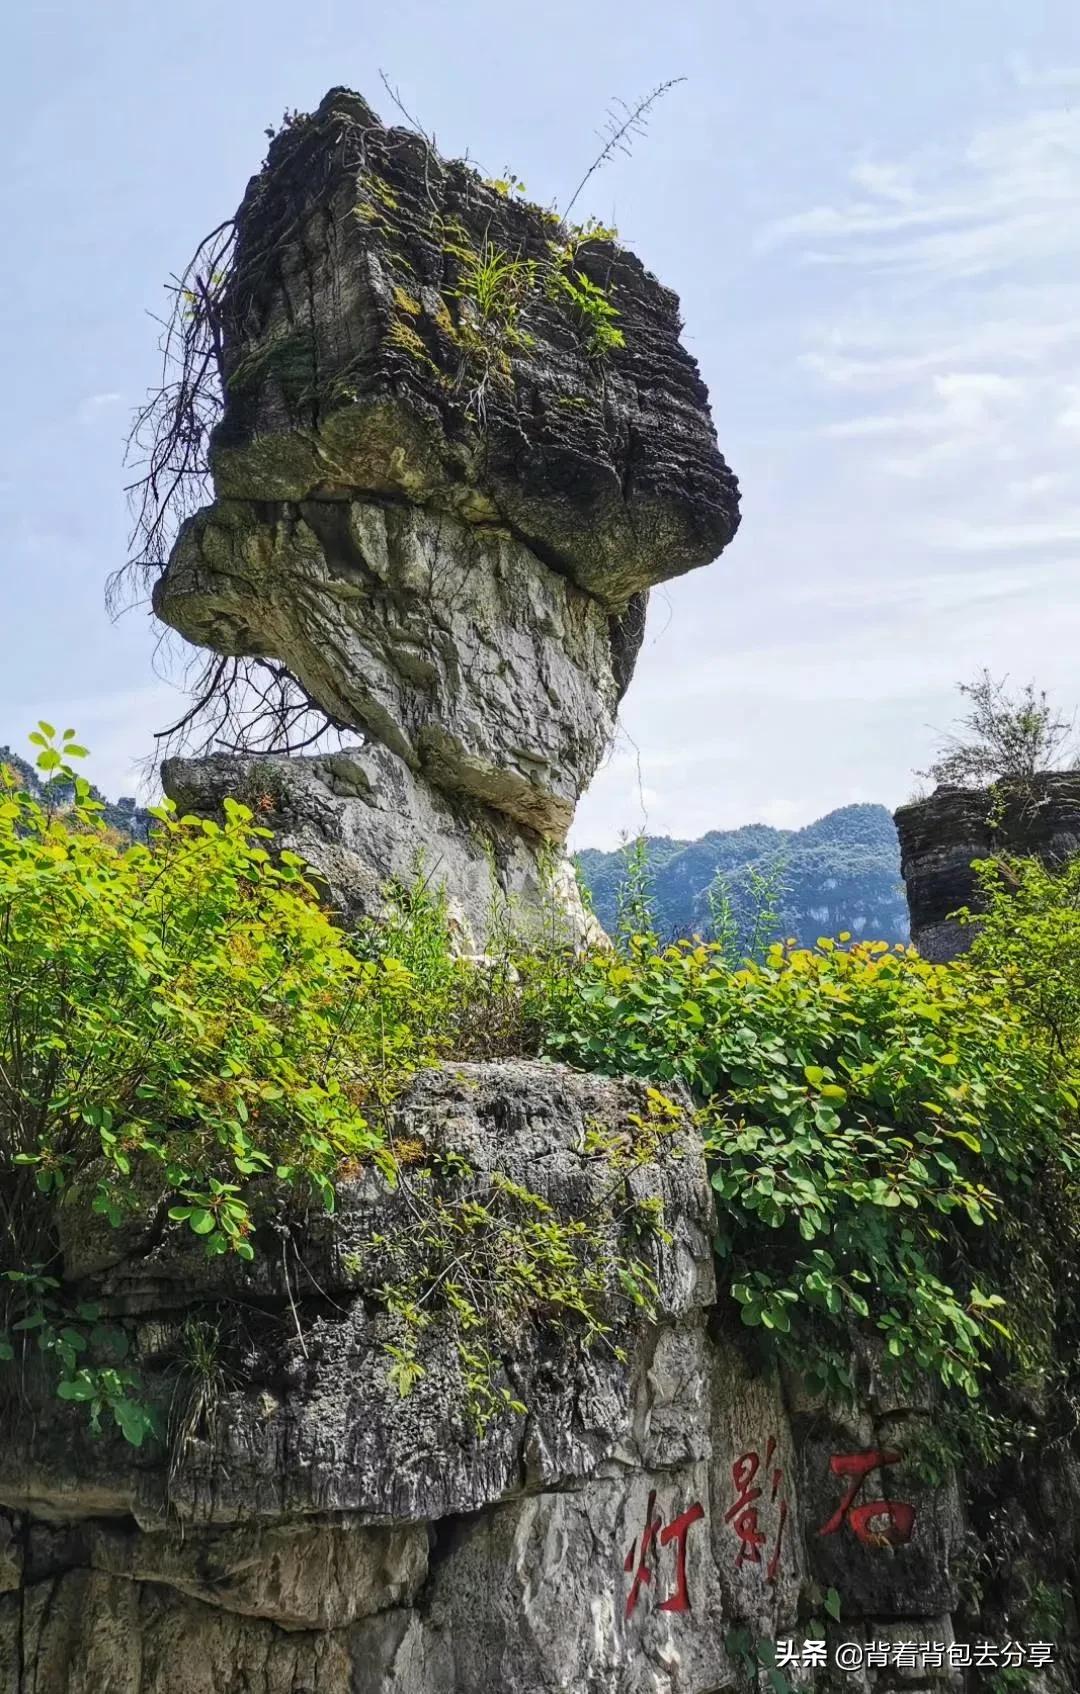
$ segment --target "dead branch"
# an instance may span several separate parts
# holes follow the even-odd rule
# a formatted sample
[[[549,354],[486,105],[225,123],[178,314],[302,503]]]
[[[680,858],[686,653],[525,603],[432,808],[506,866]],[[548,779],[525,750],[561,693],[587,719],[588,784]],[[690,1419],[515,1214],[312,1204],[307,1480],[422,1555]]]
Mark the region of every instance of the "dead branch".
[[[616,151],[629,155],[632,148],[632,138],[645,133],[651,111],[655,104],[675,86],[687,80],[680,76],[664,81],[631,107],[617,97],[613,103],[620,109],[619,114],[608,110],[606,127],[598,133],[604,144],[582,178],[561,215],[564,222],[592,176],[607,163]]]

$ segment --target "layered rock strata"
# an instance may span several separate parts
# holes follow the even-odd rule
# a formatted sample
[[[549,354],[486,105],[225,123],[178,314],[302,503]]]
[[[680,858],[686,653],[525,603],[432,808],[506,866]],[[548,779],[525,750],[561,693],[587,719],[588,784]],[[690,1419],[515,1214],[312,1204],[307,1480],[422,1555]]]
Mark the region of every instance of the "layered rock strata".
[[[966,950],[974,931],[952,917],[961,908],[979,909],[979,891],[971,863],[998,855],[1033,856],[1050,866],[1063,864],[1080,852],[1080,772],[1066,771],[1041,774],[1019,788],[1003,784],[996,790],[940,786],[926,799],[902,807],[894,814],[901,847],[901,867],[911,920],[912,939],[921,955],[934,962],[945,962]]]
[[[381,794],[400,798],[403,831],[448,808],[468,808],[473,838],[531,868],[552,848],[558,861],[577,801],[609,746],[618,702],[633,673],[650,586],[715,559],[738,525],[737,485],[717,448],[703,383],[679,338],[678,300],[605,232],[574,231],[463,165],[442,161],[422,136],[382,126],[360,97],[338,89],[275,140],[238,213],[232,267],[207,309],[220,363],[225,408],[211,447],[215,501],[185,525],[153,596],[157,614],[190,640],[223,655],[268,659],[284,666],[318,707],[383,750]],[[536,908],[531,870],[508,888],[521,908]],[[476,904],[447,861],[449,891],[465,909]],[[581,918],[572,902],[565,921],[580,940]]]
[[[461,1367],[446,1323],[427,1332],[420,1376],[404,1399],[387,1371],[396,1321],[371,1300],[371,1237],[414,1227],[406,1181],[394,1192],[371,1174],[343,1184],[336,1218],[266,1216],[254,1264],[206,1259],[183,1226],[152,1222],[123,1235],[74,1207],[64,1223],[64,1275],[130,1331],[139,1368],[172,1411],[169,1454],[88,1437],[82,1407],[35,1412],[32,1380],[6,1412],[0,1467],[0,1687],[27,1694],[698,1694],[743,1686],[739,1643],[811,1638],[829,1586],[844,1594],[843,1639],[950,1638],[963,1524],[955,1486],[928,1487],[903,1461],[928,1417],[872,1388],[857,1416],[796,1398],[716,1325],[708,1174],[690,1120],[620,1181],[594,1147],[632,1136],[648,1106],[642,1085],[575,1075],[547,1063],[453,1065],[421,1077],[397,1109],[397,1133],[468,1162],[481,1197],[498,1178],[531,1188],[564,1221],[590,1216],[615,1245],[627,1199],[661,1204],[667,1230],[645,1246],[656,1288],[653,1314],[618,1317],[609,1344],[584,1350],[539,1318],[502,1339],[497,1376],[513,1398],[478,1435],[463,1417]],[[184,1336],[229,1309],[210,1386],[191,1366]],[[959,1677],[942,1670],[918,1686],[959,1689]]]

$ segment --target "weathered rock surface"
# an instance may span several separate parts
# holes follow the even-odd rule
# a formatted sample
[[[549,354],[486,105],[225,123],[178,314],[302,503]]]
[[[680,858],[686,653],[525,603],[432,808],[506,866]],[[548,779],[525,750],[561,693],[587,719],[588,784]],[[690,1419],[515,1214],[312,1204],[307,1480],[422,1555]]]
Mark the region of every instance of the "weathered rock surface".
[[[444,162],[416,133],[384,127],[359,95],[336,88],[312,117],[294,124],[271,145],[266,167],[252,180],[238,214],[236,251],[222,323],[227,406],[213,449],[218,497],[294,501],[351,491],[453,509],[475,521],[509,524],[532,550],[616,610],[639,590],[715,558],[737,526],[737,485],[717,449],[696,364],[680,344],[679,302],[627,250],[607,239],[579,243],[572,267],[609,295],[625,343],[596,358],[588,320],[554,279],[551,244],[568,238],[553,215],[490,186],[465,164]]]
[[[467,794],[537,834],[561,843],[577,802],[609,744],[617,697],[608,617],[597,601],[542,565],[526,548],[511,540],[423,510],[328,500],[272,509],[232,500],[216,504],[186,528],[159,599],[169,621],[189,639],[222,653],[268,655],[284,662],[314,700],[334,717],[366,732],[447,794]]]
[[[418,875],[453,890],[447,907],[453,943],[462,954],[485,954],[498,934],[513,926],[527,939],[560,939],[576,946],[603,944],[603,931],[583,905],[573,868],[567,857],[532,833],[515,827],[504,815],[464,797],[444,794],[378,744],[318,756],[281,758],[217,755],[200,760],[172,759],[162,766],[163,787],[183,811],[212,817],[228,796],[249,805],[262,824],[273,829],[278,846],[303,857],[330,910],[347,926],[386,913],[389,885],[411,886]]]
[[[338,89],[275,139],[236,216],[233,261],[207,324],[219,359],[224,408],[211,448],[215,502],[186,523],[152,596],[157,615],[194,643],[229,657],[264,659],[284,668],[331,721],[379,742],[412,776],[380,783],[385,811],[392,789],[403,794],[404,813],[389,835],[416,838],[428,815],[469,800],[480,831],[527,867],[537,862],[541,840],[561,848],[578,800],[604,755],[641,644],[649,586],[713,560],[738,527],[738,487],[719,452],[698,367],[680,343],[678,300],[608,235],[577,233],[461,164],[443,162],[421,135],[383,127],[359,96]],[[445,832],[435,818],[430,856],[444,859],[448,892],[465,909],[475,904],[472,852],[444,853]],[[526,915],[534,879],[528,870],[508,877]]]
[[[750,1357],[714,1308],[711,1201],[701,1145],[687,1122],[622,1177],[595,1148],[633,1138],[648,1105],[642,1085],[579,1075],[542,1061],[449,1066],[421,1077],[398,1108],[396,1134],[467,1162],[480,1195],[495,1175],[531,1188],[563,1218],[589,1217],[616,1242],[627,1200],[661,1200],[669,1236],[644,1243],[658,1287],[654,1313],[622,1316],[608,1345],[585,1350],[536,1321],[501,1337],[499,1368],[528,1411],[504,1408],[479,1435],[463,1416],[460,1371],[448,1333],[435,1329],[424,1344],[425,1374],[403,1400],[386,1375],[395,1326],[371,1299],[373,1270],[362,1265],[370,1236],[410,1228],[410,1196],[366,1174],[344,1184],[337,1217],[267,1215],[258,1258],[247,1268],[204,1257],[190,1235],[152,1218],[109,1259],[100,1218],[66,1226],[65,1274],[131,1330],[140,1366],[172,1401],[173,1457],[87,1436],[79,1409],[7,1409],[0,1465],[0,1687],[26,1694],[683,1694],[740,1690],[742,1673],[726,1647],[733,1630],[752,1643],[811,1637],[828,1587],[841,1591],[844,1620],[834,1640],[951,1640],[966,1522],[956,1485],[929,1488],[904,1461],[930,1411],[892,1403],[879,1383],[856,1415],[809,1402]],[[183,1362],[184,1324],[215,1321],[223,1340],[213,1395],[202,1394]],[[791,1678],[804,1689],[893,1687],[872,1670],[861,1679]],[[961,1689],[957,1673],[926,1672],[920,1689]],[[871,1461],[845,1506],[853,1458]]]
[[[913,942],[922,956],[942,963],[965,951],[971,940],[971,929],[951,920],[951,914],[966,906],[977,912],[980,904],[971,862],[999,854],[1035,857],[1050,865],[1065,863],[1080,851],[1080,772],[1066,771],[1041,774],[1020,792],[1002,786],[997,792],[939,785],[928,798],[902,807],[894,814],[901,845],[901,864],[911,920]]]

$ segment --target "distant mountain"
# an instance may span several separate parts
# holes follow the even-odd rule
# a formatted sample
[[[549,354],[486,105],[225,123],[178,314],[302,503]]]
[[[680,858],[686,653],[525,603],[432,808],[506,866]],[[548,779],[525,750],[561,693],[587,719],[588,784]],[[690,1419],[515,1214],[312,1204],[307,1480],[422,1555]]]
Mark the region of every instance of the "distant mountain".
[[[91,792],[93,798],[103,802],[103,818],[109,826],[138,840],[146,839],[151,820],[147,809],[138,806],[133,798],[125,797],[111,803],[92,785]],[[6,746],[0,746],[0,763],[13,768],[17,773],[23,786],[29,791],[40,796],[43,792],[39,774],[33,766]],[[62,804],[70,795],[70,789],[65,793],[62,787],[58,792]]]
[[[811,945],[821,936],[850,931],[854,936],[895,942],[909,939],[908,913],[901,879],[897,834],[889,811],[882,805],[858,804],[836,809],[802,829],[784,830],[761,824],[710,833],[695,841],[646,836],[650,891],[657,929],[665,940],[694,934],[711,935],[709,892],[721,878],[743,940],[748,935],[758,898],[754,891],[755,876],[775,876],[779,885],[773,938],[793,937],[802,945]],[[584,849],[575,858],[600,920],[609,932],[617,923],[620,893],[627,871],[627,850]]]

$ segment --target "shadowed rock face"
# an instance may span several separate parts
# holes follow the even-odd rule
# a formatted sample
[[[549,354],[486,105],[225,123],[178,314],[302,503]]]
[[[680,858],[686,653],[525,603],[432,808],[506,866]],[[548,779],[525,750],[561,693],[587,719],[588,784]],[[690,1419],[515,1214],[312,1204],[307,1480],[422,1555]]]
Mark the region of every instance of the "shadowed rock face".
[[[569,233],[552,214],[497,190],[464,164],[443,162],[419,135],[383,127],[359,96],[338,89],[274,141],[237,214],[235,252],[216,320],[225,408],[210,453],[216,500],[186,524],[153,596],[157,615],[193,642],[221,654],[280,662],[335,722],[357,729],[403,767],[383,788],[408,792],[411,817],[465,803],[481,839],[517,831],[525,860],[564,841],[577,802],[603,756],[641,644],[649,586],[713,560],[738,527],[737,483],[719,453],[697,364],[681,345],[678,300],[616,242]]]
[[[221,497],[292,500],[353,491],[460,511],[475,522],[505,524],[539,555],[617,611],[633,593],[715,558],[738,526],[737,484],[718,451],[697,364],[681,345],[678,301],[628,251],[607,240],[585,241],[561,272],[554,269],[551,244],[566,239],[553,215],[490,188],[470,166],[440,160],[419,135],[383,126],[359,95],[335,89],[315,114],[278,137],[239,209],[237,246],[223,324],[227,410],[214,444],[214,482]],[[625,343],[597,359],[589,320],[564,289],[580,279],[607,294]]]
[[[170,1397],[183,1434],[171,1457],[86,1433],[84,1407],[24,1407],[8,1416],[0,1466],[0,1688],[41,1694],[496,1694],[697,1694],[741,1686],[724,1644],[736,1627],[755,1640],[801,1634],[827,1586],[843,1583],[845,1640],[893,1634],[948,1640],[963,1524],[955,1486],[931,1487],[900,1466],[881,1482],[914,1513],[918,1533],[891,1549],[857,1538],[846,1525],[823,1536],[844,1492],[832,1455],[911,1445],[926,1414],[874,1390],[872,1411],[830,1410],[748,1363],[714,1311],[713,1209],[703,1148],[692,1118],[620,1182],[587,1139],[630,1136],[648,1106],[642,1083],[576,1074],[549,1063],[455,1064],[420,1076],[396,1108],[396,1132],[468,1163],[479,1199],[497,1179],[529,1187],[564,1221],[590,1217],[615,1252],[628,1199],[662,1205],[667,1235],[643,1238],[640,1249],[656,1289],[653,1311],[623,1310],[607,1346],[584,1347],[540,1316],[499,1337],[499,1378],[528,1409],[506,1404],[478,1436],[463,1417],[461,1367],[449,1325],[436,1323],[422,1339],[423,1374],[405,1399],[389,1379],[385,1346],[401,1336],[372,1293],[382,1272],[370,1238],[414,1228],[411,1195],[368,1172],[341,1184],[337,1215],[297,1216],[266,1209],[267,1248],[250,1264],[206,1256],[184,1226],[147,1217],[122,1233],[78,1205],[63,1209],[63,1274],[131,1330],[133,1353],[150,1386]],[[199,1403],[175,1361],[186,1318],[220,1312],[231,1298],[238,1319],[221,1344],[213,1398]],[[756,1510],[739,1517],[740,1487]]]
[[[468,795],[551,841],[564,839],[578,796],[591,778],[611,736],[617,695],[608,618],[596,601],[544,566],[520,543],[478,532],[456,519],[414,507],[385,507],[357,502],[312,502],[268,509],[239,501],[222,501],[188,525],[169,565],[166,606],[188,637],[225,654],[273,653],[334,718],[363,730],[444,793]]]
[[[1064,863],[1080,852],[1080,772],[1048,772],[1036,778],[1024,794],[939,786],[928,798],[901,808],[894,814],[901,847],[901,865],[911,920],[912,939],[922,957],[942,963],[965,951],[971,940],[971,929],[952,920],[950,915],[965,906],[977,911],[979,904],[972,862],[999,854],[1036,857],[1049,865]]]

